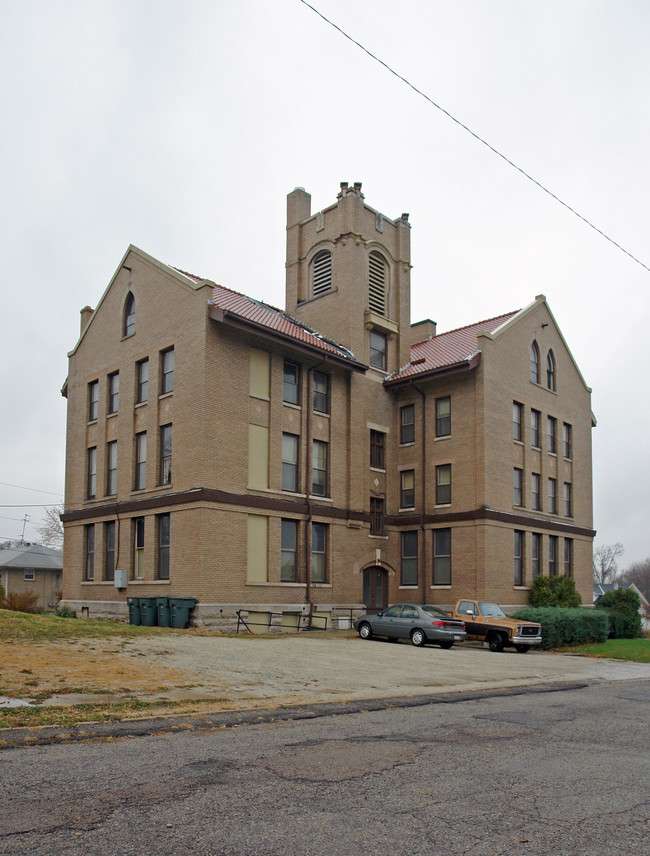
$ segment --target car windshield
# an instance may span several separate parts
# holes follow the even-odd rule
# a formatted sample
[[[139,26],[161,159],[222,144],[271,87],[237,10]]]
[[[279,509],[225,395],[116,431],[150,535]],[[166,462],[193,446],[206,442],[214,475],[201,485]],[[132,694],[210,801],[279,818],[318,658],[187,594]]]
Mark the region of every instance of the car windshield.
[[[447,618],[450,616],[445,611],[435,606],[426,605],[422,607],[425,612],[434,617],[439,618]]]
[[[501,609],[496,603],[492,602],[479,602],[479,606],[481,613],[485,616],[504,617],[505,615]]]

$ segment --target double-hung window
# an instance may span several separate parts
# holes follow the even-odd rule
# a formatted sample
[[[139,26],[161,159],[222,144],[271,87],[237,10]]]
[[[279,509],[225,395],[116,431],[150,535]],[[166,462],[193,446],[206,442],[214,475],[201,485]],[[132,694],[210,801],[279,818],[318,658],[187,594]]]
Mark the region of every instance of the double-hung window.
[[[119,405],[119,373],[117,372],[108,375],[108,414],[112,414],[117,413]]]
[[[542,535],[539,533],[532,533],[532,578],[534,579],[541,573],[542,553]]]
[[[298,365],[289,361],[285,360],[283,366],[283,401],[290,404],[299,405],[299,378],[300,374]]]
[[[298,522],[295,520],[289,520],[285,519],[281,521],[281,582],[297,582],[297,538]]]
[[[106,463],[107,469],[106,492],[106,496],[114,496],[117,492],[117,441],[112,441],[107,444],[107,459]]]
[[[553,514],[557,514],[557,480],[554,478],[548,478],[548,513]]]
[[[542,506],[541,501],[540,488],[541,476],[537,473],[531,473],[531,486],[532,506],[533,510],[541,510]]]
[[[141,432],[135,435],[135,467],[134,490],[143,490],[146,486],[146,472],[147,450],[147,432]]]
[[[513,477],[513,506],[523,507],[523,470],[519,468],[514,468]]]
[[[298,436],[286,433],[282,435],[282,490],[296,493],[298,490]]]
[[[160,484],[163,485],[171,484],[172,480],[172,425],[168,424],[160,427]]]
[[[311,580],[315,583],[325,583],[327,580],[327,542],[328,528],[327,524],[317,523],[312,523],[311,534]]]
[[[531,445],[536,448],[541,448],[541,413],[538,411],[533,409],[531,412]]]
[[[136,381],[137,385],[136,390],[136,403],[142,403],[148,401],[149,358],[136,362]]]
[[[514,586],[524,586],[524,532],[519,530],[514,530]]]
[[[548,540],[548,570],[549,576],[557,576],[558,546],[558,537],[551,535]]]
[[[403,444],[414,443],[414,407],[413,403],[400,408],[400,443]]]
[[[99,387],[99,380],[94,380],[88,384],[88,421],[96,421],[98,417]]]
[[[330,379],[328,374],[314,370],[313,379],[313,409],[317,412],[328,414],[330,409],[330,404],[329,385]]]
[[[451,585],[451,528],[433,530],[433,585]]]
[[[134,554],[134,560],[133,573],[134,579],[143,579],[144,573],[145,517],[138,517],[133,520]]]
[[[513,402],[513,439],[517,441],[523,441],[523,428],[524,408],[523,404],[517,402]]]
[[[573,539],[565,538],[564,541],[564,574],[570,578],[573,574]]]
[[[436,466],[436,504],[439,505],[451,504],[451,464]]]
[[[563,454],[564,458],[568,459],[572,459],[572,428],[571,424],[563,423]]]
[[[547,448],[549,453],[555,454],[557,451],[557,419],[551,416],[547,416]]]
[[[409,531],[401,533],[401,586],[418,586],[418,531]]]
[[[94,564],[95,542],[95,524],[89,524],[84,527],[85,555],[84,580],[88,581],[94,581]]]
[[[443,437],[451,435],[451,398],[448,396],[436,399],[436,437]]]
[[[387,335],[381,332],[373,329],[370,332],[370,366],[377,369],[385,371],[387,366]]]
[[[104,580],[110,581],[114,580],[115,562],[115,539],[116,529],[114,521],[104,523]]]
[[[322,441],[314,440],[312,450],[312,494],[319,496],[328,496],[328,444]]]
[[[157,578],[166,580],[170,578],[170,513],[157,515],[158,544],[157,567]]]
[[[569,517],[573,517],[572,496],[572,484],[565,481],[563,488],[564,512],[564,516]]]
[[[400,475],[401,482],[400,485],[400,508],[414,508],[415,504],[415,477],[414,470],[403,470]]]
[[[370,429],[370,467],[377,469],[385,469],[385,433]]]
[[[383,536],[384,534],[384,512],[385,502],[383,498],[375,497],[370,497],[370,535]]]
[[[94,499],[96,495],[97,463],[97,450],[95,446],[87,450],[87,499]]]
[[[174,347],[161,352],[161,395],[162,395],[172,392],[174,388]]]

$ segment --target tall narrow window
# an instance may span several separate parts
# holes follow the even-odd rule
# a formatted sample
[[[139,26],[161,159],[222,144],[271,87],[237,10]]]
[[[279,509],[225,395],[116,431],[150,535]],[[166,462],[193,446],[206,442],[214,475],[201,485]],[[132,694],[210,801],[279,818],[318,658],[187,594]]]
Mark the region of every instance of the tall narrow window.
[[[85,556],[84,579],[88,581],[94,580],[94,563],[95,541],[95,524],[89,524],[84,527],[85,551]]]
[[[557,563],[558,555],[557,557],[558,545],[558,537],[551,535],[548,540],[548,570],[549,576],[557,576]]]
[[[142,579],[144,576],[144,550],[145,520],[144,516],[133,519],[134,556],[133,573],[134,579]]]
[[[281,582],[297,582],[297,564],[296,560],[297,552],[297,533],[298,523],[294,520],[281,520]]]
[[[372,328],[370,332],[370,363],[371,367],[385,371],[387,367],[387,335]]]
[[[117,492],[117,441],[112,441],[107,444],[106,464],[107,468],[106,493],[107,496],[114,496]]]
[[[530,380],[535,383],[540,383],[540,355],[539,348],[536,341],[531,344],[530,351]]]
[[[523,424],[524,408],[523,404],[517,402],[513,402],[513,439],[519,441],[523,441]]]
[[[110,414],[117,413],[119,404],[119,373],[117,372],[108,375],[108,413]]]
[[[137,385],[136,392],[136,403],[142,403],[148,401],[149,362],[148,358],[140,361],[136,365],[136,381]]]
[[[555,389],[556,378],[555,367],[555,358],[552,350],[549,350],[547,356],[546,367],[547,389],[554,391]]]
[[[414,405],[410,404],[400,408],[400,443],[405,444],[414,442]]]
[[[514,467],[513,478],[513,504],[520,507],[523,506],[523,470]]]
[[[110,581],[114,580],[115,562],[115,522],[112,521],[104,523],[104,580]]]
[[[524,532],[519,530],[514,530],[514,586],[524,586]]]
[[[282,491],[298,492],[298,436],[290,434],[282,434]]]
[[[160,485],[171,484],[172,478],[172,425],[161,426],[160,431]]]
[[[161,394],[166,394],[172,392],[174,387],[174,349],[170,348],[161,353]]]
[[[554,478],[548,478],[548,513],[553,514],[557,514],[557,480]]]
[[[536,448],[541,448],[541,413],[538,411],[533,409],[531,412],[531,445]]]
[[[158,540],[157,573],[157,579],[170,579],[170,513],[157,515]]]
[[[563,487],[564,509],[564,516],[569,517],[573,517],[572,498],[572,487],[571,483],[565,482]]]
[[[329,383],[330,379],[328,374],[314,370],[313,381],[313,409],[317,412],[328,414],[330,409]]]
[[[381,315],[385,315],[386,309],[386,263],[382,256],[375,252],[369,254],[369,309]]]
[[[95,380],[88,384],[88,421],[96,421],[98,417],[99,386],[99,381]]]
[[[146,486],[146,472],[147,450],[147,436],[146,432],[139,432],[135,438],[135,467],[134,490],[143,490]]]
[[[317,297],[331,289],[332,285],[332,253],[326,249],[316,254],[311,263],[311,274],[312,296]]]
[[[532,538],[532,578],[535,579],[540,574],[542,558],[542,535],[538,533],[533,533]]]
[[[312,523],[311,540],[311,576],[312,582],[319,583],[325,583],[327,579],[327,542],[328,528],[327,524],[317,523]]]
[[[565,458],[570,459],[572,458],[572,426],[567,423],[563,423],[563,454]]]
[[[573,573],[573,539],[565,538],[564,541],[564,574],[569,577],[572,577]]]
[[[96,446],[87,450],[87,499],[94,499],[96,495],[97,456],[97,451]]]
[[[531,473],[531,486],[532,506],[533,510],[541,510],[542,507],[541,502],[540,488],[541,476],[537,473]]]
[[[130,291],[125,302],[124,313],[124,318],[123,333],[124,337],[132,335],[135,331],[135,299],[132,293]]]
[[[370,429],[370,466],[377,469],[385,469],[385,433]]]
[[[548,452],[554,454],[557,452],[557,419],[548,415],[547,420],[547,444]]]
[[[436,436],[439,437],[449,436],[451,433],[451,398],[448,396],[442,398],[436,399]]]
[[[418,531],[409,531],[401,533],[401,586],[418,586]]]
[[[312,494],[319,496],[328,496],[328,444],[322,441],[314,440],[312,454]]]
[[[296,405],[299,405],[299,367],[294,363],[285,360],[283,366],[283,402]]]
[[[400,508],[413,508],[415,505],[415,493],[414,470],[406,470],[401,472],[400,477],[401,477],[400,504]]]
[[[436,466],[436,505],[451,504],[451,464]]]
[[[385,502],[383,498],[371,497],[370,500],[370,535],[383,536],[384,534],[384,512]]]
[[[433,533],[434,550],[433,557],[433,585],[451,585],[451,528],[444,529],[436,529]]]

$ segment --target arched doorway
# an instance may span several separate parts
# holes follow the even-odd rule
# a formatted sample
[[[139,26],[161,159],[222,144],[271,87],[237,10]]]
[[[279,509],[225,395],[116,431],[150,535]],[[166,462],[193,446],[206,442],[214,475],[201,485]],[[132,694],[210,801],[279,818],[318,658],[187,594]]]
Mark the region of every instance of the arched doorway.
[[[375,613],[385,608],[388,604],[388,574],[387,570],[378,566],[373,566],[363,570],[363,599],[367,612],[371,613]]]

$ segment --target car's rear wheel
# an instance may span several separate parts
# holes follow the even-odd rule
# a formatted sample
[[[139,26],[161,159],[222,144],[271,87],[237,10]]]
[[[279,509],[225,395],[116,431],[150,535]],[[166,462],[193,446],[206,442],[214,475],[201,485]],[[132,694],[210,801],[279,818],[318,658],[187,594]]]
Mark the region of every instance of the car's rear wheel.
[[[504,641],[503,636],[499,633],[495,632],[491,632],[488,636],[487,640],[490,650],[494,652],[502,652],[504,648]]]
[[[446,650],[451,649],[454,643],[451,641],[443,641],[438,643],[441,648]]]
[[[426,641],[426,636],[424,632],[420,629],[415,628],[411,633],[410,637],[412,644],[418,647],[424,646]]]
[[[520,644],[519,645],[515,645],[515,648],[518,653],[525,653],[530,649],[530,645]]]
[[[359,626],[358,631],[360,638],[366,640],[370,640],[373,636],[373,632],[371,627],[366,621]]]

